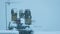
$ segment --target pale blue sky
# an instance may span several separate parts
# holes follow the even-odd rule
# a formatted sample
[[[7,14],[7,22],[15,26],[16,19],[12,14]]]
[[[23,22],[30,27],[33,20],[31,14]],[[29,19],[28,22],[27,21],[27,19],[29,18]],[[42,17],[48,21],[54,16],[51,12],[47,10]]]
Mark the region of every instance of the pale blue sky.
[[[17,3],[12,4],[9,6],[8,7],[8,14],[11,12],[9,12],[11,8],[24,9],[22,10],[26,9],[30,9],[32,13],[33,19],[34,20],[36,21],[34,23],[33,21],[34,29],[39,30],[43,30],[41,31],[48,30],[56,30],[54,31],[59,30],[60,30],[60,0],[14,0],[16,1],[12,0],[10,1],[15,2]],[[5,3],[4,5],[5,0],[0,0],[0,14],[1,18],[0,16],[0,21],[1,25],[0,23],[1,30],[3,27],[4,29],[6,24],[5,21],[5,11],[4,7]],[[10,16],[9,15],[9,17],[10,17]],[[8,19],[9,21],[9,18]],[[4,24],[3,25],[3,23],[4,23]],[[37,28],[36,29],[36,27],[37,27]]]

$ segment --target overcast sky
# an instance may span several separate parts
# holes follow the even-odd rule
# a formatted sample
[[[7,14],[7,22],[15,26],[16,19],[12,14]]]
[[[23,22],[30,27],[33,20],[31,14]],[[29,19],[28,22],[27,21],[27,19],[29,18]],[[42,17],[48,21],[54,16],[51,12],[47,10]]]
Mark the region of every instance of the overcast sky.
[[[34,21],[35,20],[35,22],[33,22],[34,27],[35,29],[44,31],[45,30],[56,30],[54,31],[59,30],[60,30],[60,0],[12,0],[10,1],[15,3],[13,3],[9,6],[8,4],[7,8],[7,12],[8,14],[7,15],[11,15],[9,14],[11,9],[13,8],[17,8],[17,10],[21,9],[25,10],[26,9],[30,9],[32,13],[32,17]],[[6,23],[5,14],[5,3],[3,3],[7,0],[0,0],[0,24],[1,22],[0,26],[1,28],[0,29],[7,29],[5,27]],[[9,18],[8,17],[8,22],[9,22]],[[7,16],[9,17],[11,16]],[[37,27],[37,28],[36,29],[36,27]]]

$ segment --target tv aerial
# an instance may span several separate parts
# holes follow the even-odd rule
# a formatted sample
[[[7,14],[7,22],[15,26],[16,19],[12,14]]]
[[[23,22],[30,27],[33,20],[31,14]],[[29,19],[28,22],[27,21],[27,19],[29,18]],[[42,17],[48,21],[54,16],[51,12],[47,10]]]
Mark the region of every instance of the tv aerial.
[[[7,8],[8,10],[7,6],[11,6],[9,5],[14,4],[17,2],[12,2],[11,0],[7,0],[6,2],[5,0],[5,12],[6,24],[6,31],[8,27],[7,24],[8,26],[7,21]]]

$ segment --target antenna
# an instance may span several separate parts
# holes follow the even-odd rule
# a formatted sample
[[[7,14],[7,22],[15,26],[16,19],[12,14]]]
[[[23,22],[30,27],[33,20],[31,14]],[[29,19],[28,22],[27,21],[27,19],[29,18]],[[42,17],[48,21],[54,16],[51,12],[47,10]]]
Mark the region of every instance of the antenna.
[[[7,24],[7,6],[15,2],[11,2],[10,0],[6,0],[8,1],[5,1],[5,12],[6,24],[6,31],[8,27]]]
[[[11,0],[7,0],[6,2],[5,0],[5,12],[6,24],[6,31],[8,27],[7,24],[7,6],[13,3],[17,3],[15,2],[11,2]],[[19,3],[20,3],[20,2],[19,1]]]
[[[10,5],[10,1],[11,0],[5,2],[5,12],[6,24],[6,31],[7,29],[7,5]]]

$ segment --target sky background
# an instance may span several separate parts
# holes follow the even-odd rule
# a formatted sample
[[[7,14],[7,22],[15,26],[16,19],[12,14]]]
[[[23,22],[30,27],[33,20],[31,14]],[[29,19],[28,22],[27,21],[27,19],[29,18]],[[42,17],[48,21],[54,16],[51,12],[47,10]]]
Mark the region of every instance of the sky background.
[[[32,27],[30,27],[34,30],[39,31],[56,31],[60,30],[60,0],[11,0],[11,2],[15,2],[10,5],[7,5],[7,18],[8,22],[7,20],[8,24],[10,21],[10,16],[11,18],[10,13],[10,12],[12,8],[16,8],[16,10],[20,10],[21,9],[25,10],[26,9],[30,9],[32,14],[32,20],[35,22],[32,22]],[[0,0],[0,30],[5,30],[6,28],[6,24],[5,11],[5,1],[8,1],[6,0]]]

